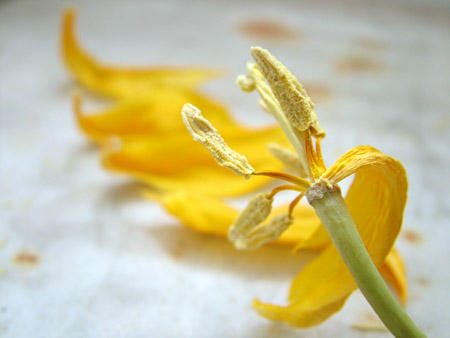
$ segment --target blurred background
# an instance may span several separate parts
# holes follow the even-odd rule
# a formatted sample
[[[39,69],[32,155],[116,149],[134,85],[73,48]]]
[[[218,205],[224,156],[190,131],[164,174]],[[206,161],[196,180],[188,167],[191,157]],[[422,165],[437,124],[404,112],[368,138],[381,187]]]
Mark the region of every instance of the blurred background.
[[[351,323],[375,320],[374,314],[359,292],[354,293],[342,311],[320,326],[302,331],[263,319],[250,309],[252,298],[284,304],[290,282],[311,255],[290,253],[290,249],[268,246],[251,253],[236,252],[226,240],[196,233],[180,225],[157,205],[140,197],[140,184],[101,169],[97,152],[78,130],[73,117],[70,94],[76,86],[60,58],[60,38],[62,11],[70,5],[78,9],[77,32],[83,47],[104,62],[126,65],[201,65],[225,69],[228,75],[201,88],[228,105],[237,120],[252,126],[272,123],[271,117],[258,107],[256,95],[243,95],[234,83],[235,76],[244,72],[252,44],[270,49],[301,81],[316,104],[316,110],[328,136],[323,143],[324,158],[328,166],[351,147],[367,143],[400,160],[407,169],[410,188],[403,229],[397,245],[406,262],[410,291],[408,313],[430,337],[442,337],[449,332],[450,245],[449,158],[450,133],[450,3],[445,0],[384,1],[328,0],[306,1],[188,1],[176,0],[108,1],[0,0],[0,174],[0,337],[377,337],[390,337],[389,332],[361,332],[350,327]]]

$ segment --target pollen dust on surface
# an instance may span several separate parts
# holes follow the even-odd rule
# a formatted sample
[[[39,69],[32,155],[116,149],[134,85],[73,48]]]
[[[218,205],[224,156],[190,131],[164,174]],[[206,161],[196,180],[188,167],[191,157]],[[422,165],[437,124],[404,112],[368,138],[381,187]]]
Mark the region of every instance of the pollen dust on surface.
[[[426,287],[429,286],[430,282],[429,279],[423,276],[418,276],[416,280],[418,284],[422,287]]]

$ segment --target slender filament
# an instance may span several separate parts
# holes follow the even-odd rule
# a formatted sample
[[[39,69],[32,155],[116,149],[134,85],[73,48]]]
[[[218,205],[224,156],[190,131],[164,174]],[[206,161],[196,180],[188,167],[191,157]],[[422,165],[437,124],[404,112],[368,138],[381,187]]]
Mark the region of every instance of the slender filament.
[[[292,183],[303,189],[302,191],[304,191],[310,187],[311,186],[311,182],[307,181],[307,180],[290,174],[278,172],[270,171],[262,171],[258,172],[255,172],[251,175],[258,175],[265,176],[277,179],[283,180],[287,182]]]
[[[273,189],[270,194],[270,198],[272,198],[278,193],[282,191],[290,190],[293,191],[299,191],[303,192],[305,190],[295,185],[281,185],[283,186],[279,186]]]
[[[304,195],[303,191],[302,193],[297,196],[289,205],[288,213],[290,217],[291,216],[293,211],[295,207],[300,201]]]

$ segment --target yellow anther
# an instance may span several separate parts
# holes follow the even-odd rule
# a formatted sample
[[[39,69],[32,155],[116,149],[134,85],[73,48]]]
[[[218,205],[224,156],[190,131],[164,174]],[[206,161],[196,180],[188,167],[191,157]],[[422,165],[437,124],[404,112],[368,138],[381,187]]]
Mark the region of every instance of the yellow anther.
[[[289,226],[293,224],[294,219],[288,213],[284,213],[274,217],[266,224],[262,224],[254,228],[244,237],[238,238],[234,243],[235,247],[240,250],[251,250],[256,249],[265,244],[272,241],[278,239],[281,235]]]
[[[229,240],[234,243],[238,239],[246,236],[246,234],[265,220],[271,212],[273,199],[269,194],[264,193],[260,193],[255,196],[251,198],[246,208],[242,211],[229,230],[228,237]]]
[[[307,178],[308,176],[304,169],[301,161],[296,153],[286,148],[275,143],[270,143],[267,147],[273,155],[285,165],[286,171],[291,172],[303,178]]]
[[[243,176],[248,179],[255,171],[249,163],[246,158],[230,148],[209,121],[202,116],[200,110],[191,104],[185,104],[182,110],[182,118],[185,125],[195,141],[200,141],[212,155],[219,165],[232,170],[235,174]]]
[[[256,83],[253,77],[247,74],[248,75],[241,75],[237,77],[236,82],[242,91],[248,92],[252,92],[256,87]]]
[[[322,137],[326,134],[318,122],[318,118],[314,111],[314,105],[312,101],[301,84],[297,80],[279,61],[266,50],[258,47],[252,47],[251,52],[263,75],[268,82],[275,96],[284,112],[286,117],[292,126],[301,131],[305,131],[310,129],[314,136],[318,137]]]

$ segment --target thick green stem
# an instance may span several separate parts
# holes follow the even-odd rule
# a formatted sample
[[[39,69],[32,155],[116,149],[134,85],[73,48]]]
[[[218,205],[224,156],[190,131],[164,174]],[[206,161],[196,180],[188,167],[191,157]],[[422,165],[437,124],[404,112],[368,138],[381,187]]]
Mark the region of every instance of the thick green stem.
[[[354,278],[361,291],[379,317],[395,337],[400,338],[405,338],[426,337],[409,317],[393,296],[374,264],[367,251],[344,201],[339,188],[322,186],[319,190],[310,189],[311,191],[307,196],[310,202],[329,234],[339,252]]]

